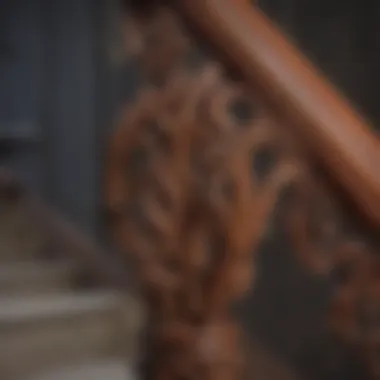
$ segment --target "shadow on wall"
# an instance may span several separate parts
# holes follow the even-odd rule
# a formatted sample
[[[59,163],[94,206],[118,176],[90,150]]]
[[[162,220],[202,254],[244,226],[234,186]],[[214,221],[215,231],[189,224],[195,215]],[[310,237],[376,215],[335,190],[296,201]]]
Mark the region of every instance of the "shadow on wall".
[[[4,168],[0,168],[0,254],[3,261],[13,261],[18,258],[25,258],[25,254],[30,254],[30,257],[35,257],[35,254],[43,251],[46,243],[42,227],[30,214],[25,204],[25,199],[21,196],[24,192],[18,181],[9,171]]]
[[[283,358],[294,368],[300,371],[304,378],[316,380],[368,380],[357,360],[357,357],[349,353],[335,341],[327,328],[326,318],[328,314],[329,301],[332,294],[332,288],[328,278],[318,278],[302,267],[294,255],[288,241],[281,231],[277,228],[272,236],[263,242],[256,265],[258,269],[258,277],[254,289],[240,307],[240,314],[247,331],[279,356]]]

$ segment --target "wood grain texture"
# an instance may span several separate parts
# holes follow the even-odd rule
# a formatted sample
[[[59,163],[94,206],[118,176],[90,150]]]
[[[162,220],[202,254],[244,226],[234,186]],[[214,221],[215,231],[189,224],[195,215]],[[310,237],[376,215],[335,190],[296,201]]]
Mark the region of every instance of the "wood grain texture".
[[[365,214],[376,226],[380,225],[380,152],[378,138],[372,133],[371,128],[344,98],[323,77],[301,53],[295,49],[262,12],[247,1],[217,0],[183,0],[176,4],[210,43],[222,51],[238,68],[249,83],[259,87],[261,93],[270,101],[274,108],[300,138],[306,142],[311,150],[347,191]]]
[[[198,378],[209,379],[238,379],[243,360],[238,323],[232,313],[234,304],[254,286],[257,275],[259,245],[264,239],[275,215],[280,216],[280,224],[298,261],[312,272],[332,281],[330,300],[319,304],[330,310],[322,321],[302,325],[328,334],[354,352],[374,379],[379,379],[378,360],[379,337],[377,328],[380,299],[379,284],[379,240],[367,220],[378,228],[376,165],[377,141],[359,116],[287,41],[260,11],[243,1],[184,1],[176,7],[163,6],[132,14],[131,59],[139,64],[142,81],[134,103],[129,104],[111,140],[107,168],[106,198],[116,239],[125,252],[133,254],[150,314],[150,344],[144,348],[150,370],[144,377],[150,379]],[[199,32],[217,50],[206,55]],[[322,359],[325,343],[316,339]],[[360,211],[346,200],[348,193]],[[305,331],[314,340],[315,334]]]

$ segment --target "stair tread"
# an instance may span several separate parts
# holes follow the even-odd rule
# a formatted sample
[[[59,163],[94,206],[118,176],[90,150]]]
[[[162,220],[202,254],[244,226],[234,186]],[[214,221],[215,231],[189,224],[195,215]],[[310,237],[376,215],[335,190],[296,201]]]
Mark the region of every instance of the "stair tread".
[[[91,363],[87,363],[71,367],[58,368],[58,369],[29,378],[26,380],[103,380],[107,379],[112,380],[133,380],[137,378],[132,372],[130,367],[125,360],[117,359],[112,360],[98,361]]]
[[[52,274],[69,273],[74,270],[74,266],[68,262],[57,262],[43,261],[34,260],[30,261],[23,261],[8,263],[0,264],[0,281],[4,279],[11,279],[15,277],[35,276],[41,274],[50,273]]]
[[[67,290],[72,289],[79,273],[79,269],[74,262],[66,260],[53,261],[47,260],[31,260],[27,261],[18,261],[10,263],[0,263],[0,296],[23,295],[50,294]]]
[[[23,296],[0,296],[0,324],[21,322],[44,318],[64,317],[105,310],[120,304],[121,300],[121,296],[119,293],[110,291],[101,291],[97,290],[92,292],[68,293],[61,293],[49,295]]]

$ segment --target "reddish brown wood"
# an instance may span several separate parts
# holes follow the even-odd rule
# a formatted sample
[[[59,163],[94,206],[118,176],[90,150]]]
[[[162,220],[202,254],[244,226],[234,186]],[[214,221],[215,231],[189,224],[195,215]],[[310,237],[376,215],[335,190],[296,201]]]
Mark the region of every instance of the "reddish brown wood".
[[[182,10],[194,26],[201,31],[207,40],[221,50],[233,62],[248,81],[271,103],[274,112],[279,112],[283,119],[299,138],[307,143],[309,148],[344,187],[375,224],[380,227],[380,149],[378,140],[367,123],[354,111],[352,106],[323,77],[306,58],[302,56],[259,9],[251,5],[249,1],[217,0],[182,0],[177,2],[178,9]]]
[[[283,223],[296,253],[304,264],[319,274],[328,275],[337,270],[346,274],[338,280],[329,318],[332,332],[347,345],[355,349],[375,379],[379,379],[378,357],[380,342],[378,328],[380,299],[379,240],[369,228],[359,228],[356,220],[362,218],[344,201],[325,173],[330,171],[378,228],[380,206],[376,165],[377,141],[357,115],[313,69],[260,12],[244,1],[183,0],[175,4],[192,23],[237,66],[247,81],[235,82],[220,63],[206,56],[197,67],[189,67],[189,54],[197,50],[197,42],[184,26],[181,17],[171,8],[159,7],[148,13],[137,13],[133,19],[133,37],[127,45],[131,47],[131,55],[140,65],[145,81],[135,103],[128,106],[111,141],[108,163],[107,202],[112,214],[116,239],[125,250],[134,254],[152,322],[150,357],[154,360],[148,378],[237,379],[242,370],[242,351],[239,344],[239,329],[231,318],[230,305],[250,289],[254,279],[256,252],[277,202],[284,190],[290,190],[290,196],[285,201]],[[165,52],[165,59],[160,56],[158,46]],[[315,169],[324,163],[325,171]],[[152,36],[158,45],[152,46]]]
[[[142,286],[155,319],[153,338],[155,343],[152,356],[159,355],[160,361],[155,366],[154,378],[173,379],[179,377],[213,379],[237,379],[241,370],[241,353],[239,347],[239,329],[232,321],[229,309],[232,302],[240,297],[250,288],[252,276],[251,249],[258,244],[282,186],[295,174],[294,166],[285,160],[263,184],[251,178],[251,156],[261,144],[273,139],[273,133],[259,125],[266,120],[253,120],[237,134],[236,125],[229,115],[213,114],[228,98],[231,102],[237,97],[246,96],[243,92],[229,88],[214,70],[206,68],[195,77],[187,77],[183,74],[174,75],[161,90],[145,90],[135,107],[128,110],[112,140],[109,160],[108,203],[115,216],[116,237],[122,246],[135,254]],[[127,169],[137,149],[143,150],[148,157],[136,168]],[[232,194],[226,194],[226,186],[231,186]]]

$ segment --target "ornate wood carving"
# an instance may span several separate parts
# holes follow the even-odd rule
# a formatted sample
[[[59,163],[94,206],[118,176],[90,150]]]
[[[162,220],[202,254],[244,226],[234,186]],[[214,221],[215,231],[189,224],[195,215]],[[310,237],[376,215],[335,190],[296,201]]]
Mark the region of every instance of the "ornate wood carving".
[[[151,379],[238,379],[243,372],[244,358],[239,330],[230,307],[253,285],[255,253],[280,198],[283,212],[283,224],[300,260],[315,272],[336,277],[337,283],[330,314],[332,332],[361,356],[375,379],[380,379],[380,265],[377,236],[371,229],[380,223],[380,198],[378,172],[374,164],[377,153],[377,142],[354,113],[297,53],[263,15],[245,1],[184,0],[177,3],[177,8],[159,7],[133,15],[128,24],[127,44],[131,57],[138,62],[144,82],[134,104],[128,105],[111,140],[108,161],[107,203],[110,210],[116,239],[124,249],[134,255],[152,321],[147,358],[149,369],[145,377]],[[223,58],[206,56],[185,26],[182,13],[224,53],[227,64],[229,58],[239,70],[233,72],[220,64]],[[349,201],[371,218],[365,219]],[[356,218],[366,226],[359,228]]]

